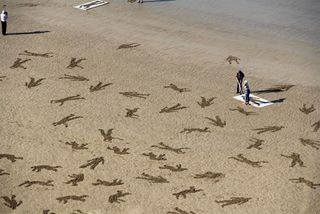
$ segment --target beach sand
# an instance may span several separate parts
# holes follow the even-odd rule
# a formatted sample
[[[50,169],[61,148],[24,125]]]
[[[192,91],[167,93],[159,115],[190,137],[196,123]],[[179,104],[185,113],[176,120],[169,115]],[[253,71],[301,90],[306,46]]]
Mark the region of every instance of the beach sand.
[[[319,145],[320,131],[311,126],[320,120],[320,101],[319,48],[313,40],[271,35],[256,31],[235,34],[232,26],[223,25],[223,19],[216,23],[216,29],[189,17],[184,20],[170,15],[163,17],[160,8],[177,3],[173,1],[148,2],[141,6],[123,1],[113,1],[109,4],[89,11],[82,11],[71,8],[81,0],[27,1],[38,5],[33,7],[17,6],[20,1],[7,1],[9,16],[7,33],[18,33],[29,32],[29,34],[11,34],[0,39],[0,76],[5,76],[0,83],[0,144],[0,197],[16,195],[16,202],[23,201],[15,210],[5,205],[5,198],[0,199],[0,214],[70,213],[105,214],[160,214],[164,213],[185,214],[174,209],[177,207],[189,214],[224,213],[240,213],[315,214],[320,212],[320,186],[312,188],[304,183],[294,183],[295,179],[302,177],[316,184],[320,183]],[[247,106],[235,99],[235,76],[238,69],[243,70],[254,94],[271,101],[278,101],[264,109]],[[228,200],[234,197],[251,198],[241,205],[235,204],[223,207],[219,201]],[[152,183],[144,179],[136,179],[143,174],[164,177],[168,183]],[[300,154],[304,167],[296,166],[290,167],[292,159],[280,155]],[[130,194],[123,197],[124,201],[110,203],[109,197],[120,190]],[[68,126],[52,124],[71,114],[82,117],[68,122]],[[19,185],[26,181],[49,181],[55,186],[34,185],[27,187]],[[99,180],[111,182],[115,179],[122,180],[123,184],[114,186],[92,185]],[[64,204],[56,199],[64,196],[84,196],[85,201],[71,200]],[[201,191],[177,198],[173,194],[188,189],[193,186]],[[73,174],[83,174],[85,178],[74,186],[67,183]],[[159,113],[163,108],[174,106],[178,103],[187,108],[167,113]],[[285,127],[278,131],[259,133],[255,129],[268,126]],[[59,104],[50,101],[77,95],[84,98]],[[174,166],[181,164],[186,170],[178,172],[158,168],[165,165]],[[84,166],[88,161],[103,156],[104,164],[99,161],[94,169]],[[64,75],[85,76],[89,81],[74,81],[63,79]],[[213,104],[203,108],[196,102],[201,102],[201,97],[209,98],[214,97]],[[32,171],[31,167],[40,165],[61,166],[50,170]],[[142,154],[150,152],[157,155],[164,154],[167,160],[153,160]],[[37,87],[25,87],[31,78],[44,78]],[[252,138],[263,139],[261,147],[248,149]],[[121,149],[128,148],[128,154],[119,155],[106,148],[115,146]],[[241,57],[240,64],[228,64],[225,59],[230,55]],[[36,53],[51,53],[48,57],[19,55],[26,50]],[[10,68],[18,58],[31,60],[22,64],[25,68]],[[227,123],[216,127],[207,117],[215,119],[217,115]],[[67,68],[72,58],[83,59],[78,65],[83,67]],[[121,92],[136,92],[147,95],[141,98],[124,96]],[[181,132],[186,128],[206,128],[211,132]],[[138,108],[137,118],[126,117],[127,109]],[[99,131],[113,129],[111,143]],[[137,43],[141,46],[125,49],[117,49],[121,44]],[[211,171],[217,178],[195,178],[197,174],[204,174]],[[315,110],[307,114],[299,110],[305,103],[307,109],[313,105]],[[248,116],[232,109],[238,107],[256,114]],[[100,82],[108,85],[99,91],[89,91]],[[188,90],[182,93],[166,87],[171,84]],[[24,158],[11,162],[5,154],[10,154]],[[295,85],[287,90],[273,90],[280,85]],[[82,150],[67,144],[74,141],[79,145],[86,144]],[[233,159],[242,153],[247,161],[241,162]],[[160,142],[172,149],[161,149]]]

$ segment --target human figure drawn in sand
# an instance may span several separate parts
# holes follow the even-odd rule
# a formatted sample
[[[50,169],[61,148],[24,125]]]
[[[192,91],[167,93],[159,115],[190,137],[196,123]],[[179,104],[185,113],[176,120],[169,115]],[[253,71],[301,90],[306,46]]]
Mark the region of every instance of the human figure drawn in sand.
[[[21,64],[27,63],[26,62],[31,60],[32,59],[28,59],[22,60],[21,58],[17,58],[17,59],[12,66],[9,67],[12,69],[20,68],[24,69],[28,69],[26,67]]]
[[[288,179],[294,183],[300,183],[304,184],[309,187],[313,189],[316,189],[317,186],[320,186],[320,183],[316,184],[313,182],[302,177],[300,177],[296,179]]]
[[[57,214],[53,212],[52,212],[48,209],[45,210],[44,209],[42,214]]]
[[[161,154],[157,156],[157,155],[151,152],[147,153],[142,153],[143,156],[147,156],[148,157],[152,160],[160,161],[167,160],[165,156],[165,154]]]
[[[86,213],[78,209],[79,210],[73,210],[73,212],[69,214],[89,214],[87,213]]]
[[[180,93],[185,92],[189,92],[190,90],[186,88],[180,88],[177,86],[171,83],[172,84],[167,85],[169,86],[164,86],[164,88],[169,88],[179,92]]]
[[[275,85],[275,88],[272,89],[279,89],[283,91],[287,91],[293,87],[295,86],[293,85],[287,85],[283,84],[285,85]]]
[[[204,190],[200,189],[197,189],[193,186],[192,185],[189,189],[183,190],[179,192],[175,193],[172,194],[177,198],[175,199],[179,199],[181,195],[183,198],[186,198],[187,194],[191,194],[196,193]]]
[[[221,173],[216,173],[208,171],[209,172],[206,172],[202,174],[197,174],[193,177],[196,179],[206,179],[213,180],[215,184],[217,181],[218,183],[221,179],[225,178],[225,174]]]
[[[320,128],[320,119],[317,123],[316,121],[314,124],[313,123],[311,127],[314,127],[314,130],[312,131],[317,132]]]
[[[82,69],[83,69],[83,67],[79,65],[81,61],[86,60],[85,58],[81,58],[77,60],[77,58],[72,57],[70,63],[67,67],[67,69],[72,69],[76,67],[78,67]]]
[[[319,150],[320,145],[320,141],[313,140],[309,139],[299,138],[300,141],[302,145],[307,146],[309,146],[317,150]]]
[[[76,174],[68,175],[68,177],[73,178],[68,181],[64,183],[68,184],[71,184],[73,186],[78,186],[78,183],[82,182],[83,180],[84,182],[84,174],[82,173],[78,173],[80,174]]]
[[[211,122],[208,123],[211,124],[215,126],[217,126],[223,128],[226,126],[226,121],[222,121],[220,117],[218,116],[214,117],[216,118],[215,120],[211,118],[207,117],[205,118],[207,119]]]
[[[165,150],[171,151],[177,154],[184,154],[186,153],[182,150],[191,149],[188,147],[174,148],[168,145],[167,145],[162,142],[160,142],[159,145],[153,145],[150,147],[157,148]]]
[[[4,158],[12,162],[16,162],[16,160],[21,160],[24,158],[22,157],[18,157],[14,155],[10,154],[0,154],[0,159],[4,159]]]
[[[20,184],[19,187],[23,186],[28,187],[32,186],[33,185],[48,186],[54,186],[53,181],[54,180],[50,180],[46,181],[26,181]]]
[[[19,53],[19,55],[31,56],[40,57],[49,58],[53,57],[52,54],[53,54],[52,52],[44,53],[43,54],[31,52],[27,50],[26,49],[23,53]]]
[[[122,180],[120,179],[115,179],[112,181],[111,182],[102,180],[101,179],[97,179],[95,183],[92,183],[92,185],[97,186],[101,185],[104,186],[117,186],[122,185],[124,184]]]
[[[52,123],[54,126],[63,125],[65,125],[65,127],[68,127],[68,122],[73,120],[83,118],[82,116],[75,116],[74,114],[70,114],[70,115],[63,118],[59,121]]]
[[[21,3],[16,5],[19,7],[35,7],[39,5],[40,4],[28,3]]]
[[[264,142],[266,141],[256,138],[253,137],[249,140],[254,143],[252,144],[250,144],[247,148],[247,149],[251,149],[254,148],[260,150],[262,149],[261,146],[263,142]]]
[[[146,94],[140,93],[133,91],[129,92],[119,92],[119,94],[121,94],[127,97],[131,98],[135,97],[145,99],[149,96],[150,96],[150,94]]]
[[[70,145],[72,149],[77,150],[84,150],[88,149],[87,145],[89,144],[79,144],[74,141],[71,142],[65,142],[66,145]]]
[[[33,79],[35,78],[30,78],[30,81],[25,83],[25,87],[26,86],[29,88],[35,87],[40,85],[43,83],[41,83],[44,79],[45,81],[45,78],[41,78],[37,80]]]
[[[6,175],[10,175],[10,173],[6,172],[2,169],[0,169],[0,176]]]
[[[254,131],[258,131],[257,134],[259,134],[267,132],[275,132],[279,131],[285,127],[283,126],[266,126],[262,128],[251,129]]]
[[[201,96],[201,102],[197,102],[200,107],[203,108],[213,105],[214,104],[213,102],[215,98],[216,100],[216,97],[212,97],[207,99],[207,98]]]
[[[100,82],[95,86],[90,86],[89,91],[92,92],[93,92],[105,89],[105,87],[106,87],[113,84],[114,83],[110,83],[104,84],[101,82]]]
[[[0,197],[4,200],[4,203],[3,204],[8,207],[12,209],[13,210],[15,209],[23,203],[20,199],[20,201],[18,201],[14,198],[16,198],[16,195],[11,195],[11,197],[5,196]]]
[[[192,211],[188,212],[181,209],[177,207],[175,207],[174,211],[168,211],[167,214],[196,214],[196,213]]]
[[[181,131],[180,132],[180,133],[184,133],[189,134],[193,132],[206,133],[211,132],[208,127],[206,127],[202,129],[200,128],[185,128]]]
[[[0,82],[3,81],[6,77],[7,76],[0,76]]]
[[[240,58],[235,56],[230,55],[230,57],[229,55],[226,59],[227,62],[228,60],[229,64],[232,64],[232,61],[234,61],[238,64],[239,64]]]
[[[102,135],[104,139],[102,140],[106,142],[106,141],[111,142],[115,139],[116,140],[124,140],[122,139],[117,137],[113,137],[112,134],[112,133],[114,129],[108,129],[107,133],[104,133],[106,132],[102,129],[97,129],[99,130],[101,135]]]
[[[235,157],[229,157],[229,159],[233,159],[240,162],[245,163],[252,166],[253,167],[262,167],[261,164],[264,163],[269,163],[266,161],[254,161],[250,160],[247,158],[242,155],[244,154],[239,154]]]
[[[89,79],[85,77],[81,76],[78,75],[78,76],[64,74],[64,76],[59,78],[60,79],[65,79],[73,81],[89,81]]]
[[[131,153],[128,152],[129,148],[123,148],[122,150],[116,146],[110,147],[108,145],[107,149],[110,150],[112,150],[115,154],[122,155],[126,155]]]
[[[309,114],[316,110],[314,107],[314,105],[309,106],[311,107],[306,107],[306,103],[305,105],[304,103],[302,108],[299,108],[300,111],[308,115]]]
[[[245,197],[231,197],[230,199],[226,200],[215,200],[216,203],[220,203],[222,204],[221,206],[223,207],[231,205],[241,205],[247,202],[253,198]]]
[[[59,106],[62,106],[65,102],[70,101],[85,99],[86,98],[79,96],[81,95],[76,95],[74,96],[69,96],[65,98],[55,100],[51,100],[50,103],[59,103]]]
[[[181,164],[177,164],[176,166],[164,165],[159,167],[159,169],[167,169],[173,172],[181,172],[189,169],[185,168],[183,168]]]
[[[65,204],[69,202],[69,200],[79,201],[81,202],[85,202],[86,198],[90,196],[86,195],[83,195],[79,196],[75,195],[68,195],[70,196],[59,197],[55,199],[58,200],[59,203],[63,203]]]
[[[247,111],[243,108],[238,106],[237,108],[233,109],[230,108],[229,110],[232,111],[237,111],[241,113],[242,114],[247,115],[245,116],[253,115],[257,115],[257,113],[256,112],[248,111]]]
[[[140,109],[138,108],[130,109],[126,108],[126,112],[127,110],[125,118],[126,117],[137,119],[139,116],[140,115],[134,114]]]
[[[88,160],[86,164],[81,165],[79,168],[83,168],[90,167],[90,169],[94,170],[99,164],[103,164],[103,166],[105,161],[103,157],[97,157],[99,158],[94,158],[90,160]]]
[[[32,171],[38,172],[42,172],[40,171],[45,170],[57,172],[58,170],[58,168],[62,168],[61,166],[57,166],[43,165],[36,165],[38,166],[33,166],[31,167]]]
[[[110,195],[108,200],[110,204],[111,203],[118,203],[125,202],[125,200],[124,199],[120,199],[128,195],[130,195],[132,194],[128,192],[124,192],[120,190],[118,190],[117,193]]]
[[[167,107],[167,106],[161,109],[159,113],[171,113],[176,112],[183,109],[187,108],[189,107],[183,106],[179,103],[171,107]]]
[[[134,43],[129,43],[127,44],[122,44],[117,48],[120,49],[132,49],[132,48],[140,46],[142,44]]]
[[[169,181],[163,177],[161,176],[153,176],[146,173],[142,173],[141,176],[136,177],[136,179],[143,179],[149,181],[151,183],[169,183]]]
[[[295,164],[299,164],[300,167],[305,167],[304,164],[304,163],[301,159],[300,154],[296,153],[292,153],[291,155],[285,155],[281,154],[281,156],[289,159],[293,159],[292,160],[290,167],[293,167],[297,165]]]

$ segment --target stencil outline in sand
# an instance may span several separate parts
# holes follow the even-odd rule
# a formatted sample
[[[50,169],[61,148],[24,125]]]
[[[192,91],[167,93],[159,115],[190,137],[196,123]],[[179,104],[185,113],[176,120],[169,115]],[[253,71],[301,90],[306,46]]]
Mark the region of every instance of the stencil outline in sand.
[[[252,94],[250,94],[250,99],[249,104],[255,107],[261,108],[264,107],[269,106],[273,104],[274,104],[274,103],[265,99],[259,97]],[[233,98],[242,102],[245,103],[244,96],[245,95],[236,95],[238,96],[234,96]]]

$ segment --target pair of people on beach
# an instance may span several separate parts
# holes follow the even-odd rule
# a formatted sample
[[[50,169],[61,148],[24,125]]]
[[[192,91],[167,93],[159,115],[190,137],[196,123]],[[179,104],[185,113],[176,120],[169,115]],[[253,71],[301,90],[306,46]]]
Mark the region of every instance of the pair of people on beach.
[[[2,35],[6,35],[7,23],[8,14],[5,8],[7,6],[5,5],[4,4],[3,9],[0,15],[2,30]]]
[[[250,100],[250,90],[249,85],[247,80],[244,80],[245,75],[244,74],[241,70],[239,70],[236,75],[237,83],[237,93],[244,94],[244,96],[245,104],[248,105]]]

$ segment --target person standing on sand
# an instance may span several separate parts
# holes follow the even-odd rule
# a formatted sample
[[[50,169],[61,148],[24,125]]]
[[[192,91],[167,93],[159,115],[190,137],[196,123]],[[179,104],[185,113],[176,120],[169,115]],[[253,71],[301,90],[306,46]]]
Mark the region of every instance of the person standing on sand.
[[[236,75],[237,83],[237,93],[243,94],[243,89],[242,82],[245,76],[243,72],[240,70],[239,70]]]
[[[3,9],[0,15],[2,30],[2,35],[6,35],[7,23],[8,14],[6,10],[5,11],[6,4],[5,6],[4,4]]]
[[[250,97],[250,90],[249,85],[247,80],[245,80],[244,83],[244,95],[245,105],[249,105]]]

